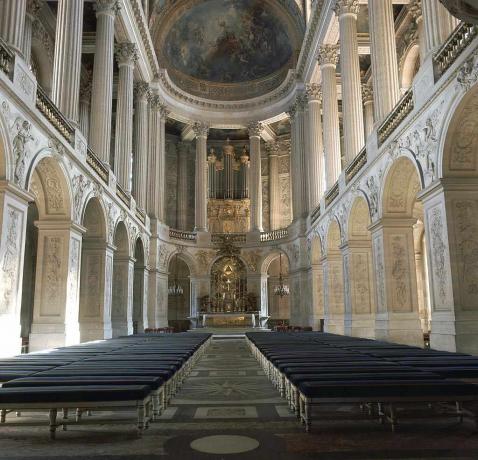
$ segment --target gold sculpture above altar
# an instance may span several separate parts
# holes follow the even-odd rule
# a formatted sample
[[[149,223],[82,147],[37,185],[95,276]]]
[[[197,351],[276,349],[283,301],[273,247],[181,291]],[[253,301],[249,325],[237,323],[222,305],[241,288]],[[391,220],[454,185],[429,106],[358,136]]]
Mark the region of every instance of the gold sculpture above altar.
[[[250,227],[250,199],[235,200],[209,199],[207,211],[209,231],[213,233],[244,233],[249,231]]]

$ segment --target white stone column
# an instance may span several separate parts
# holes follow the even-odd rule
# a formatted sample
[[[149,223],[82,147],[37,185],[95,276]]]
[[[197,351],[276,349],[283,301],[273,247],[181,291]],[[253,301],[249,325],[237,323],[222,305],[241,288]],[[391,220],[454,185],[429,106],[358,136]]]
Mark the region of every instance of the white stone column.
[[[96,15],[97,19],[96,42],[96,48],[94,61],[92,91],[92,107],[90,121],[90,145],[95,154],[105,163],[109,163],[110,153],[113,85],[114,45],[114,28],[115,16],[118,8],[118,4],[116,0],[97,0],[97,8]]]
[[[165,160],[165,123],[168,112],[158,95],[153,94],[150,96],[149,145],[148,179],[147,210],[151,218],[159,219],[162,223],[164,220],[164,214]]]
[[[178,229],[183,230],[187,230],[188,202],[188,171],[189,143],[185,142],[180,142],[178,145],[178,165],[177,198],[177,217]]]
[[[79,128],[86,140],[88,141],[89,136],[90,118],[91,94],[92,85],[90,80],[84,82],[80,87],[79,106]]]
[[[146,208],[147,179],[148,175],[148,158],[149,136],[148,101],[149,85],[144,82],[138,82],[135,87],[135,99],[136,101],[134,113],[134,145],[133,150],[134,152],[133,167],[134,174],[133,179],[133,195],[139,208],[143,210]]]
[[[362,91],[363,107],[364,115],[364,119],[365,139],[370,135],[374,128],[374,116],[373,95],[373,91],[371,85],[364,85]]]
[[[422,63],[426,56],[427,52],[426,36],[424,28],[423,20],[422,7],[422,0],[412,0],[407,7],[410,14],[415,22],[417,26],[417,30],[419,41],[420,63]]]
[[[361,79],[358,50],[357,27],[357,16],[359,9],[358,0],[336,0],[335,11],[339,19],[340,33],[340,49],[342,97],[342,105],[344,136],[344,147],[345,165],[349,165],[364,145],[364,128],[361,85]]]
[[[84,229],[70,222],[54,221],[41,221],[37,223],[38,229],[38,243],[34,311],[30,339],[30,351],[36,351],[48,348],[77,344],[80,340],[79,317],[79,292],[81,257],[82,235]]]
[[[279,170],[278,155],[279,147],[277,143],[273,141],[266,143],[266,151],[268,152],[269,180],[269,199],[270,221],[270,230],[275,230],[280,228],[281,219],[280,218],[280,201],[279,178]]]
[[[0,357],[12,356],[21,353],[21,306],[23,273],[28,206],[28,202],[31,198],[19,189],[7,187],[3,182],[0,186],[0,285],[2,289],[0,307]]]
[[[56,30],[52,93],[52,100],[67,119],[75,125],[78,125],[79,115],[79,98],[81,67],[82,33],[83,29],[83,8],[84,0],[59,0],[58,7]]]
[[[133,123],[133,94],[134,82],[133,77],[135,62],[138,57],[135,43],[122,43],[117,45],[116,49],[116,53],[119,69],[119,76],[118,93],[116,113],[115,158],[114,164],[116,176],[119,184],[122,186],[126,193],[130,193],[132,188],[131,174],[132,170],[132,145]]]
[[[263,232],[262,217],[262,188],[261,165],[261,134],[263,130],[262,123],[254,122],[248,125],[250,144],[250,182],[251,216],[251,231]]]
[[[33,27],[33,23],[36,18],[39,11],[43,5],[43,0],[27,0],[25,21],[24,30],[24,34],[22,47],[22,51],[24,59],[27,64],[31,64],[31,50]]]
[[[22,55],[25,27],[26,10],[27,0],[4,0],[1,5],[2,9],[2,15],[0,18],[0,35],[7,44],[18,54]]]
[[[322,75],[323,113],[323,131],[325,159],[326,185],[326,189],[330,189],[338,179],[342,168],[341,163],[340,134],[338,106],[337,89],[336,66],[338,62],[337,46],[333,45],[326,45],[319,48],[318,59]]]
[[[422,0],[422,10],[425,34],[426,50],[426,55],[425,57],[437,50],[445,41],[457,26],[459,22],[459,20],[450,14],[446,8],[437,0]]]
[[[308,112],[307,119],[307,135],[309,136],[307,158],[307,166],[309,177],[309,208],[312,212],[319,204],[321,198],[325,190],[325,185],[323,180],[324,162],[324,150],[321,112],[322,94],[321,86],[317,84],[311,84],[307,86]]]
[[[196,168],[195,191],[195,231],[207,232],[207,147],[207,139],[209,128],[206,124],[198,122],[193,127],[196,138]]]
[[[107,339],[112,337],[111,315],[112,291],[113,261],[114,248],[105,242],[95,243],[86,239],[83,244],[81,267],[80,312],[79,316],[80,328],[80,341],[83,342],[94,340]]]
[[[396,47],[396,41],[393,12],[392,0],[370,0],[368,5],[370,30],[372,71],[374,94],[374,102],[375,118],[376,122],[381,122],[394,108],[400,97],[400,90],[398,76],[398,67]]]
[[[149,327],[147,309],[148,311],[148,291],[149,273],[145,266],[139,266],[135,264],[134,271],[133,294],[133,330],[135,322],[137,326],[137,333],[143,333],[146,328]]]

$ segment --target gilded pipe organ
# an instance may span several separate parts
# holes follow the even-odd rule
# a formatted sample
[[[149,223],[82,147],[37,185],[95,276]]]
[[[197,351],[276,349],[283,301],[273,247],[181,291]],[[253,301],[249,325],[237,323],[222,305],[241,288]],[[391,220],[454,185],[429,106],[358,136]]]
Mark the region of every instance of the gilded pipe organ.
[[[236,155],[234,146],[227,140],[223,148],[222,157],[217,156],[215,149],[211,148],[208,157],[208,228],[213,233],[242,233],[250,230],[250,206],[248,181],[250,161],[246,145],[240,154]]]

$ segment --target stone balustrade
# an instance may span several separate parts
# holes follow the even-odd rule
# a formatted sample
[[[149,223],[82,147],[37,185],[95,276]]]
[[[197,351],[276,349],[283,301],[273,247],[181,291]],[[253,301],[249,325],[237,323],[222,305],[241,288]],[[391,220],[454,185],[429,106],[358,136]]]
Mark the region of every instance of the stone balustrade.
[[[170,238],[184,241],[195,242],[197,241],[197,237],[196,233],[192,232],[190,232],[174,229],[169,229],[169,236]]]
[[[6,75],[10,76],[12,69],[13,61],[14,57],[13,54],[5,42],[1,39],[0,40],[0,70],[2,70]]]
[[[262,232],[260,236],[260,241],[263,242],[267,242],[280,240],[288,237],[288,229],[286,228],[281,228],[283,229],[279,229],[266,232]]]

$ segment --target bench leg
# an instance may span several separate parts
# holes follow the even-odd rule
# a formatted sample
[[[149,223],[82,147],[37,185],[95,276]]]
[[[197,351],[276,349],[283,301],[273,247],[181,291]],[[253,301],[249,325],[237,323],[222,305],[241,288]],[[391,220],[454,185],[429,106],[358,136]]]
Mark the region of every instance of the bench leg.
[[[69,420],[68,419],[68,408],[63,408],[63,421]],[[66,423],[63,423],[62,427],[63,431],[67,431],[67,427]]]
[[[0,412],[0,423],[5,423],[6,421],[6,417],[7,411],[4,409],[3,408]]]
[[[396,430],[397,420],[395,414],[395,410],[393,404],[390,404],[389,408],[390,412],[390,419],[392,432],[395,432]]]
[[[50,439],[53,440],[55,439],[56,435],[57,421],[56,423],[57,415],[57,409],[50,409],[49,413],[50,429]]]
[[[21,412],[19,411],[16,412],[16,417],[21,417]]]
[[[137,413],[138,417],[138,423],[137,427],[138,433],[138,437],[142,437],[143,432],[145,428],[145,408],[144,404],[139,404],[141,405],[138,405]]]
[[[461,423],[462,425],[464,417],[463,412],[462,404],[458,401],[456,403],[456,410],[460,425]]]
[[[81,419],[82,414],[82,410],[79,408],[77,408],[76,411],[76,422],[79,422]]]
[[[305,417],[305,429],[307,433],[309,433],[311,429],[311,406],[308,400],[306,398],[304,403],[305,409],[304,413]]]

